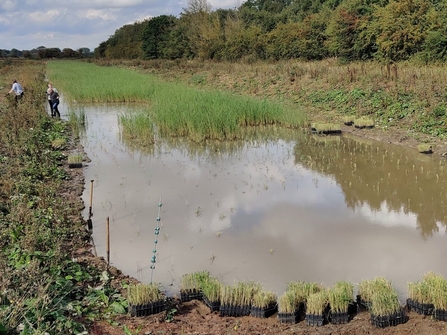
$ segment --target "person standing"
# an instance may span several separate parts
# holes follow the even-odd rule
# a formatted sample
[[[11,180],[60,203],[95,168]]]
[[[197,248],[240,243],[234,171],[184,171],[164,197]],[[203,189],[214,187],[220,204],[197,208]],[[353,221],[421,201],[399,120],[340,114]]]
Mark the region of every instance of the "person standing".
[[[60,113],[58,109],[59,101],[59,96],[58,92],[53,89],[54,88],[49,88],[49,98],[52,104],[51,109],[52,107],[52,115],[53,117],[58,116],[56,117],[60,118]]]
[[[11,89],[8,93],[9,94],[13,92],[15,93],[15,98],[16,102],[23,97],[24,93],[24,91],[22,87],[17,81],[18,80],[13,80],[12,88]]]
[[[50,96],[50,90],[52,90],[57,93],[57,89],[53,87],[52,83],[48,83],[47,94],[48,101],[50,108],[52,117],[56,116],[56,115],[53,108],[53,103]]]

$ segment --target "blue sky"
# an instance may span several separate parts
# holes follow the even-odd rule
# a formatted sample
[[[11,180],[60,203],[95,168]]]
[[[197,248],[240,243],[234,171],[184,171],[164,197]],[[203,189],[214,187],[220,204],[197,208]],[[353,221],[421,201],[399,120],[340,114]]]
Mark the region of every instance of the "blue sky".
[[[126,24],[131,24],[152,17],[162,15],[171,15],[178,16],[188,5],[187,0],[0,0],[0,49],[7,49],[30,50],[40,46],[51,47],[78,49],[82,47],[86,47],[93,51],[102,41],[106,41],[116,30]],[[207,0],[214,10],[221,8],[232,8],[239,7],[243,0]]]

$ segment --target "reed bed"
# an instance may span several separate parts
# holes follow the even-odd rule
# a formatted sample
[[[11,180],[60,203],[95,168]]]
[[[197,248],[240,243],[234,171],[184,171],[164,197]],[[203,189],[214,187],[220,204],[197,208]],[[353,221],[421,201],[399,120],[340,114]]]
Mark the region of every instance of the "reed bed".
[[[47,74],[51,81],[57,84],[58,90],[71,101],[82,102],[144,102],[150,100],[156,90],[159,81],[153,76],[140,74],[136,72],[117,67],[101,67],[91,63],[72,61],[49,61],[47,64]]]
[[[72,100],[79,102],[144,102],[152,104],[150,108],[133,115],[126,115],[120,118],[124,136],[141,138],[141,141],[146,143],[153,138],[153,121],[161,135],[178,136],[187,136],[194,141],[199,142],[210,139],[217,140],[232,140],[241,138],[240,131],[241,127],[279,124],[286,127],[298,128],[306,124],[306,115],[303,109],[299,109],[287,104],[259,98],[236,95],[223,91],[210,91],[189,87],[184,84],[162,82],[152,75],[139,73],[131,70],[115,67],[101,67],[94,64],[70,61],[53,61],[48,63],[48,74],[52,81],[58,83],[58,88]]]

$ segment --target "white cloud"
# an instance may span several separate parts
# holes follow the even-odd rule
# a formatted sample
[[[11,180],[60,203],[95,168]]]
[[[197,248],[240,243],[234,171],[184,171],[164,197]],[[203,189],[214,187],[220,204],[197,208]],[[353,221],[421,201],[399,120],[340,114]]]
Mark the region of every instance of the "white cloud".
[[[117,17],[117,15],[109,11],[99,10],[92,9],[87,11],[85,17],[90,20],[96,19],[99,18],[103,20],[108,21],[115,20]]]
[[[57,10],[50,10],[46,12],[34,12],[29,14],[29,17],[32,21],[40,23],[47,23],[52,22],[54,21],[56,17],[60,16],[60,12]]]
[[[0,7],[1,9],[6,11],[10,11],[16,8],[17,6],[17,1],[8,0],[4,1],[5,0],[1,1],[0,2]]]
[[[81,47],[87,47],[93,50],[102,42],[107,40],[115,31],[125,25],[160,15],[171,15],[178,16],[187,5],[187,0],[39,0],[0,0],[0,27],[1,31],[0,38],[0,48],[9,50],[13,48],[20,50],[29,50],[40,46],[77,49]],[[240,5],[240,0],[225,0],[223,1],[209,1],[214,10],[218,8],[233,8]]]

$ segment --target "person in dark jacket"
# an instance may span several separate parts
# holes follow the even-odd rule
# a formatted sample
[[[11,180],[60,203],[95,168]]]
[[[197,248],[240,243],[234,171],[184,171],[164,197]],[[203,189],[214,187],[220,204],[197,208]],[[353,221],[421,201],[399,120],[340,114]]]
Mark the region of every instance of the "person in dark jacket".
[[[47,96],[51,112],[51,116],[54,117],[55,115],[55,113],[53,109],[53,104],[50,97],[50,90],[52,90],[56,92],[57,94],[57,89],[53,87],[51,83],[48,83]]]
[[[59,96],[58,92],[53,89],[54,88],[50,88],[48,92],[49,94],[49,98],[52,104],[52,115],[53,117],[56,116],[60,118],[60,113],[58,109],[59,101]]]

